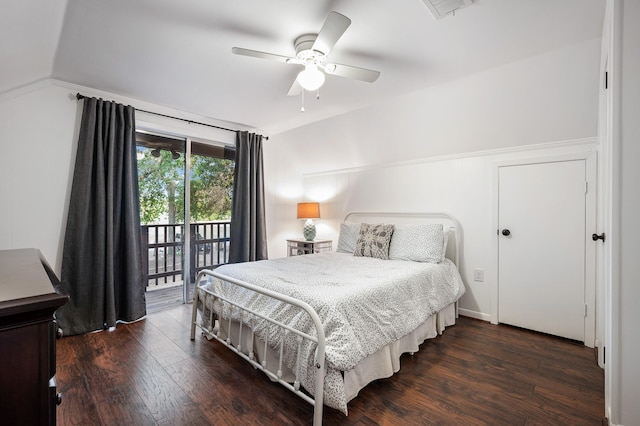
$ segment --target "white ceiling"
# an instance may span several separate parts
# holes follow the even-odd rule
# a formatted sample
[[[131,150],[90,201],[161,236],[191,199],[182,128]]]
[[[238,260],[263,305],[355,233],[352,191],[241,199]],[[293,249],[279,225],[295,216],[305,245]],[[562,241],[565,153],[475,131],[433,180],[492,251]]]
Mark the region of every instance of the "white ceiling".
[[[3,2],[0,27],[0,94],[39,79],[54,78],[258,129],[267,134],[276,133],[399,95],[548,51],[601,37],[605,0],[476,0],[473,5],[436,22],[421,0],[133,0],[22,0]],[[306,112],[300,112],[301,98],[285,96],[300,68],[293,65],[234,55],[230,49],[235,46],[283,55],[294,55],[293,39],[302,34],[319,31],[328,12],[334,10],[347,16],[353,21],[330,55],[330,61],[381,71],[379,80],[371,84],[328,75],[319,101],[310,93],[305,102]]]

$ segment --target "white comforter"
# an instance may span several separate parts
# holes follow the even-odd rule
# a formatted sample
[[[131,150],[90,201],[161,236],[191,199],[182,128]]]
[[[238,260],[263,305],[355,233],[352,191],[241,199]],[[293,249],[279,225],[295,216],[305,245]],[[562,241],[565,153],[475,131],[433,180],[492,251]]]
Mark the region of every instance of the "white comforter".
[[[216,272],[304,300],[316,310],[324,327],[326,338],[326,370],[324,403],[347,414],[347,405],[340,371],[347,371],[368,356],[410,332],[439,310],[459,299],[466,289],[454,264],[448,260],[438,264],[376,259],[332,252],[221,266]],[[313,335],[315,331],[311,319],[297,308],[279,303],[245,289],[215,280],[202,287],[214,287],[215,291],[250,308]],[[313,364],[315,345],[308,344],[302,347],[302,354],[307,361],[299,380],[308,392],[313,393],[315,378]],[[297,348],[295,338],[285,339],[286,356],[285,361],[290,369],[295,365]],[[273,330],[265,330],[263,325],[252,324],[261,339],[269,332],[269,343],[279,344],[280,335]],[[224,318],[230,317],[230,308],[219,303],[214,309]]]

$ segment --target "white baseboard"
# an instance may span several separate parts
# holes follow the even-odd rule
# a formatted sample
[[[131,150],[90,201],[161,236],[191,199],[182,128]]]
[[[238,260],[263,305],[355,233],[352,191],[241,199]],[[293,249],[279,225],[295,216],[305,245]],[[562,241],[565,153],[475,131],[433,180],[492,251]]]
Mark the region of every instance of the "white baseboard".
[[[606,412],[607,410],[607,418],[609,421],[609,426],[622,426],[624,425],[616,424],[612,423],[610,419],[611,419],[612,415],[611,412],[611,408],[612,407],[608,406]]]
[[[491,316],[488,314],[467,309],[463,308],[459,308],[459,315],[465,316],[489,322],[491,321]]]

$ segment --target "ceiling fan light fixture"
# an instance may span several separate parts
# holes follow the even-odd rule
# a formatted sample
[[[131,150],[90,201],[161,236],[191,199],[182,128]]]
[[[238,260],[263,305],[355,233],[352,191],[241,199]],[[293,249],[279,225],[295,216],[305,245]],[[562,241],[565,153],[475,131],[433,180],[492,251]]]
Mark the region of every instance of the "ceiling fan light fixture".
[[[325,79],[325,75],[318,69],[317,65],[313,64],[305,64],[305,70],[299,73],[297,78],[298,82],[305,90],[310,91],[314,91],[320,88],[324,83]]]

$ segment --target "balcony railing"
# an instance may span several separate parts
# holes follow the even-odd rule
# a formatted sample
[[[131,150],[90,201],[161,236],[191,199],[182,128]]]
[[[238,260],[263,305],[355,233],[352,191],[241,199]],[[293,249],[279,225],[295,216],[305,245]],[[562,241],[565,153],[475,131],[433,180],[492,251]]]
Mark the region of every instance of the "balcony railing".
[[[183,279],[184,251],[183,246],[184,224],[162,224],[158,225],[141,225],[141,231],[143,250],[148,255],[144,257],[145,267],[148,272],[148,288],[181,283]],[[203,269],[213,269],[220,265],[228,263],[230,232],[230,221],[216,221],[212,222],[195,223],[189,224],[190,240],[190,281],[194,281],[198,272]]]

